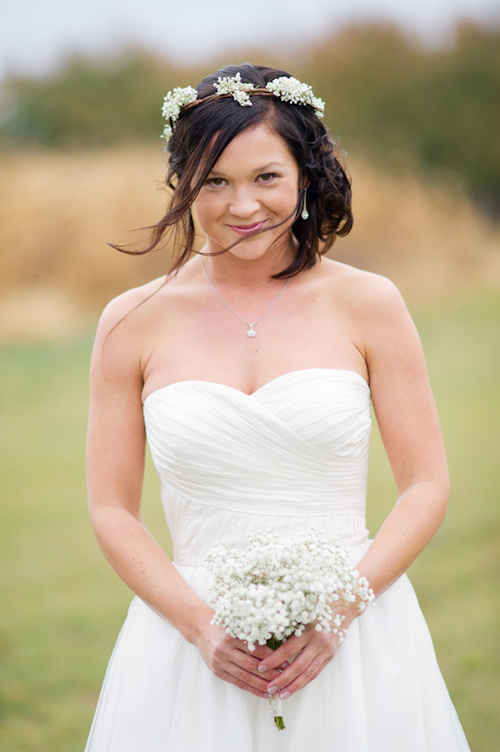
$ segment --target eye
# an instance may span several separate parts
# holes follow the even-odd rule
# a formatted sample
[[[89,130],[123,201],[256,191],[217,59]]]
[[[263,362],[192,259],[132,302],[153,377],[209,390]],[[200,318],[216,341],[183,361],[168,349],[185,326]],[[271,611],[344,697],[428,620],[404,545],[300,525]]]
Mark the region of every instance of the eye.
[[[278,174],[274,173],[264,173],[258,176],[258,178],[259,182],[268,183],[275,182],[273,181],[280,177]]]
[[[209,178],[205,181],[205,185],[217,188],[222,186],[225,184],[225,180],[223,178],[217,177],[212,177],[214,178]]]

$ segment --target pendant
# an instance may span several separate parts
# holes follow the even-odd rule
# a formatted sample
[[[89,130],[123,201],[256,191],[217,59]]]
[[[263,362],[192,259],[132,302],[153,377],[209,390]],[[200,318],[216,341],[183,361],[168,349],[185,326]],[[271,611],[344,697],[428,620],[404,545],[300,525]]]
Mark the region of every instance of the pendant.
[[[252,324],[250,324],[250,328],[247,333],[247,336],[251,338],[255,337],[256,333],[254,329]]]

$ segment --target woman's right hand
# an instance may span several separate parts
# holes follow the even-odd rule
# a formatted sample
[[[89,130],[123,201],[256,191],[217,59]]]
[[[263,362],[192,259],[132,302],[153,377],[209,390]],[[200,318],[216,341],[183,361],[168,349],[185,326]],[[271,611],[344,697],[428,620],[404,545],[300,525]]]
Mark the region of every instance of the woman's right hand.
[[[210,624],[211,616],[199,629],[199,634],[197,639],[193,641],[200,652],[204,661],[215,676],[244,690],[258,697],[271,698],[267,692],[268,684],[281,674],[279,670],[273,669],[263,673],[257,670],[262,661],[273,653],[272,649],[267,646],[256,645],[254,651],[250,651],[247,643],[230,636],[223,627]]]

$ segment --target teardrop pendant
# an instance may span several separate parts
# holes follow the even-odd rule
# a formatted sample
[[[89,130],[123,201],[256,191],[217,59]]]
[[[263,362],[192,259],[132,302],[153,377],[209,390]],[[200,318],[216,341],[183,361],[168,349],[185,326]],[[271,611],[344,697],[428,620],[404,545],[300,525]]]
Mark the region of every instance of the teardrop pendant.
[[[292,277],[288,277],[279,294],[266,311],[254,322],[249,322],[244,319],[230,307],[222,297],[211,280],[207,272],[202,255],[201,260],[202,268],[207,280],[214,292],[221,302],[232,314],[249,327],[247,331],[247,335],[250,339],[256,336],[256,332],[254,329],[254,324],[259,323],[274,307],[278,302],[285,291]]]
[[[309,213],[307,209],[307,189],[305,189],[304,193],[303,206],[302,213],[301,211],[301,216],[302,220],[306,221],[309,217]]]

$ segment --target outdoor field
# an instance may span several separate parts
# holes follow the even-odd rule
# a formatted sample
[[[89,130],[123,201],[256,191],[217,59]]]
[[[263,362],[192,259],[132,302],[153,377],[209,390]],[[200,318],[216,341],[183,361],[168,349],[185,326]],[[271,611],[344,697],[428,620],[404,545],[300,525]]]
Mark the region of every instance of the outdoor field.
[[[99,552],[88,517],[85,482],[85,442],[90,352],[98,314],[113,296],[166,274],[180,246],[168,232],[159,252],[141,254],[171,198],[161,108],[168,90],[195,84],[221,65],[246,59],[289,71],[326,102],[324,123],[331,129],[336,153],[352,178],[354,229],[327,252],[336,260],[389,277],[399,287],[414,317],[423,342],[448,454],[452,489],[448,515],[439,532],[409,572],[432,635],[441,669],[473,752],[500,752],[500,146],[500,16],[481,22],[455,14],[450,34],[429,44],[408,29],[368,17],[339,28],[323,19],[321,35],[310,42],[303,36],[304,14],[300,6],[300,44],[287,35],[284,24],[295,3],[287,2],[287,13],[276,16],[276,44],[253,45],[273,24],[258,18],[259,32],[247,48],[239,47],[210,3],[198,5],[213,18],[223,38],[212,61],[197,59],[192,23],[211,36],[189,5],[189,39],[182,64],[168,57],[177,15],[163,3],[158,13],[141,13],[156,30],[163,15],[167,30],[160,53],[149,47],[104,47],[86,55],[68,45],[55,69],[43,71],[34,46],[26,44],[27,32],[46,37],[59,15],[43,10],[43,24],[20,22],[13,50],[28,51],[34,75],[1,68],[4,51],[0,45],[0,627],[0,752],[83,752],[106,667],[132,596]],[[368,526],[373,536],[396,501],[396,490],[374,421],[368,497]],[[148,457],[142,516],[153,534],[171,555],[170,537],[161,509],[157,478]],[[98,40],[101,22],[83,23],[84,13],[106,9],[109,3],[61,4],[61,17],[81,4],[80,26]],[[246,13],[234,31],[253,28],[246,6],[232,2],[231,13]],[[205,240],[199,227],[192,250],[200,250]],[[413,3],[390,3],[399,14]],[[22,14],[22,3],[9,3],[9,10]],[[447,5],[479,7],[479,0]],[[431,25],[430,7],[418,6]],[[140,253],[119,253],[109,243]]]
[[[4,344],[0,353],[2,501],[0,524],[1,589],[0,632],[0,736],[5,752],[82,752],[105,669],[131,596],[98,551],[87,517],[84,472],[84,449],[88,388],[86,380],[93,333],[89,333],[59,344]],[[411,307],[423,341],[448,451],[452,484],[450,510],[441,531],[409,572],[434,639],[439,662],[473,752],[500,751],[499,659],[500,607],[497,576],[500,569],[500,478],[498,456],[500,441],[500,299],[497,293],[478,290],[445,302],[420,303]],[[395,493],[378,435],[374,429],[369,490],[369,528],[373,533],[394,502]],[[169,534],[163,521],[155,473],[149,465],[145,485],[144,518],[156,537],[169,549]]]

